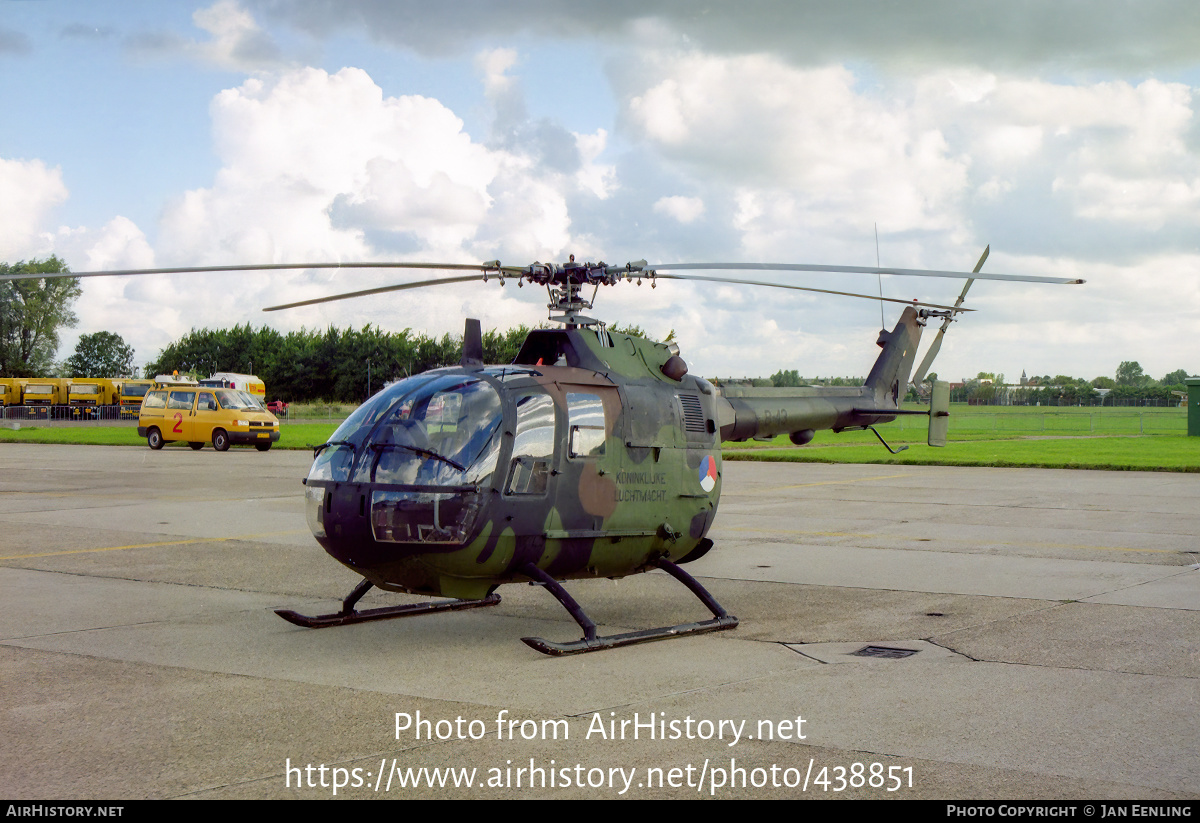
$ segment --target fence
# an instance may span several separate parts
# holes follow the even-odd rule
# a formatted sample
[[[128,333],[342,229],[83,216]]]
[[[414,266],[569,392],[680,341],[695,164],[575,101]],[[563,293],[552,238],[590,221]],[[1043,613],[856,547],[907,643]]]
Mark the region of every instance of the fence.
[[[1075,408],[1115,408],[1144,407],[1163,408],[1180,407],[1179,397],[1157,398],[1133,398],[1127,397],[1119,398],[1111,396],[1089,398],[1083,401],[1076,398],[1053,397],[1034,400],[1005,397],[997,397],[986,400],[968,399],[964,392],[951,392],[951,400],[955,403],[965,403],[972,406],[1012,407]]]
[[[6,421],[13,421],[38,425],[72,425],[85,424],[110,426],[115,425],[136,425],[139,411],[137,407],[130,409],[112,405],[97,406],[36,405],[32,406],[2,406],[2,418]]]
[[[1044,412],[958,412],[952,407],[950,419],[950,431],[962,433],[1011,433],[1029,435],[1044,434],[1048,436],[1060,435],[1077,436],[1090,434],[1105,435],[1130,434],[1187,434],[1187,413],[1181,409],[1177,414],[1168,411]],[[902,430],[908,428],[926,428],[927,419],[913,416],[902,416],[889,426],[897,426]]]
[[[136,408],[122,410],[119,406],[77,407],[61,405],[44,406],[0,406],[0,420],[35,426],[56,426],[89,425],[103,426],[124,425],[136,426],[140,409]],[[293,418],[287,409],[274,413],[281,423],[298,422],[342,423],[347,415],[343,410],[327,410],[326,416],[309,415]]]

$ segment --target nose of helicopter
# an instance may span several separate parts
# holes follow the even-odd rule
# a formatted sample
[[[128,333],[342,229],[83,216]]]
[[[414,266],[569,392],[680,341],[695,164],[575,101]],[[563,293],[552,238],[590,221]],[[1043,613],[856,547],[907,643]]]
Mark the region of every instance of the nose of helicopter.
[[[392,546],[386,552],[394,555],[404,544],[414,544],[427,552],[431,544],[445,544],[448,548],[460,546],[469,541],[479,518],[482,502],[481,494],[473,487],[394,489],[377,487],[384,484],[331,484],[311,481],[306,487],[306,518],[312,534],[331,553],[349,551],[340,544],[351,544],[359,556],[371,553],[372,547]]]

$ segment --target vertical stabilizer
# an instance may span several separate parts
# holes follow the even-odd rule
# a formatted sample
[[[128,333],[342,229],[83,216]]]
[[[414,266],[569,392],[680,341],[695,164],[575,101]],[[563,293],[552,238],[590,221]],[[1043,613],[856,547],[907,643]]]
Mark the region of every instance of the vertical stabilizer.
[[[910,306],[906,308],[892,332],[882,331],[877,342],[883,348],[865,383],[873,394],[874,402],[881,407],[885,404],[897,407],[906,388],[915,359],[923,325],[916,308]]]

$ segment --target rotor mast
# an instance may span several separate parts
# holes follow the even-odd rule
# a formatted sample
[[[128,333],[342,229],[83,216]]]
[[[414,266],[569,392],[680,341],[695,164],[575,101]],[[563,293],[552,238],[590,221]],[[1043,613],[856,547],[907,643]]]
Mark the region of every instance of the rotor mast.
[[[644,260],[622,266],[610,266],[604,263],[578,263],[572,254],[566,264],[534,263],[525,268],[518,276],[519,285],[526,280],[546,287],[550,300],[546,307],[550,310],[549,321],[564,325],[568,328],[603,326],[602,321],[583,315],[583,311],[591,310],[596,293],[601,285],[613,285],[637,272],[640,280],[641,267],[646,265]],[[589,298],[583,298],[583,288],[590,285],[594,291]],[[502,277],[499,267],[497,262],[497,275]]]

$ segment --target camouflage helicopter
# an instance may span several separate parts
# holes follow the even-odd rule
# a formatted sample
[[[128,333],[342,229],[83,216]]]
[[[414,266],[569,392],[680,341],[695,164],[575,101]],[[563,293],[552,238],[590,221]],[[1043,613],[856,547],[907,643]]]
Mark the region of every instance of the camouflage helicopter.
[[[570,643],[523,637],[528,646],[552,656],[585,652],[678,636],[732,629],[739,623],[681,566],[706,555],[722,486],[720,443],[788,434],[794,444],[807,444],[817,430],[871,429],[902,414],[929,414],[929,445],[944,446],[948,422],[948,384],[935,381],[929,411],[901,410],[922,330],[931,317],[943,319],[942,327],[914,382],[920,383],[946,331],[975,279],[1080,284],[1082,280],[980,273],[987,249],[972,273],[796,264],[647,264],[537,263],[520,267],[489,263],[287,264],[73,273],[63,276],[320,268],[392,268],[465,271],[471,274],[400,284],[269,307],[265,312],[413,288],[494,279],[545,286],[554,328],[532,330],[511,365],[484,365],[480,321],[467,319],[461,364],[407,377],[378,392],[355,411],[316,452],[305,482],[307,521],[316,539],[329,554],[364,577],[334,613],[309,617],[283,608],[276,613],[298,626],[316,628],[494,605],[502,584],[524,582],[541,585],[562,604],[582,629],[583,637]],[[879,332],[880,353],[862,387],[716,390],[707,380],[690,374],[676,347],[609,330],[586,315],[600,286],[659,280],[696,280],[796,289],[904,304],[895,328]],[[685,585],[713,615],[708,620],[604,636],[560,581],[596,577],[618,578],[658,568]],[[828,271],[966,278],[966,286],[953,306],[775,283],[676,273],[688,270]],[[355,605],[372,588],[450,599],[358,611]]]

